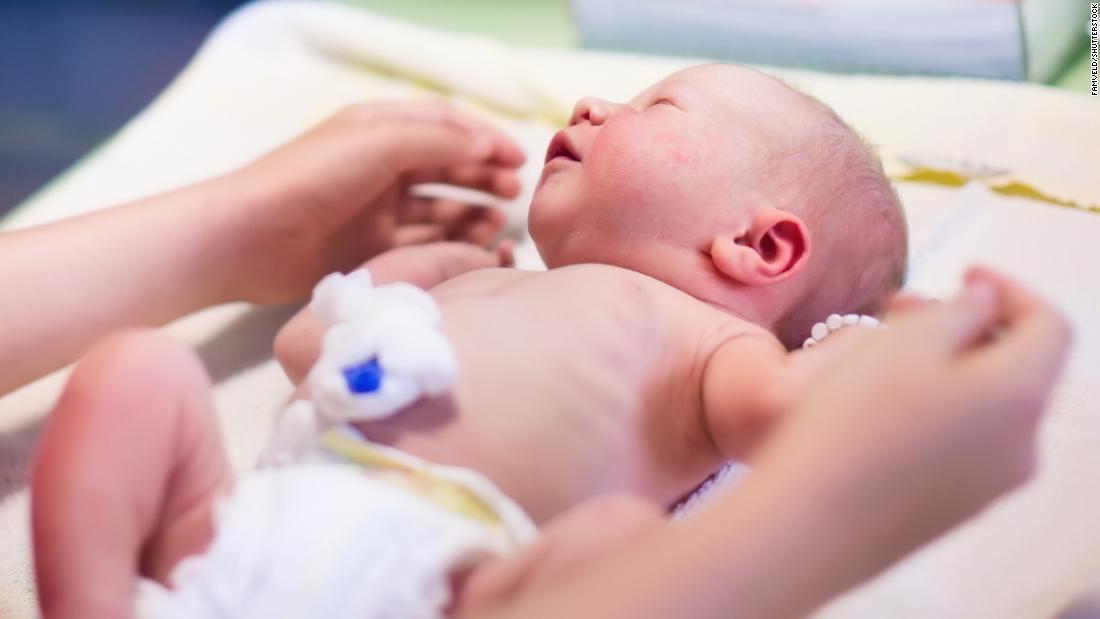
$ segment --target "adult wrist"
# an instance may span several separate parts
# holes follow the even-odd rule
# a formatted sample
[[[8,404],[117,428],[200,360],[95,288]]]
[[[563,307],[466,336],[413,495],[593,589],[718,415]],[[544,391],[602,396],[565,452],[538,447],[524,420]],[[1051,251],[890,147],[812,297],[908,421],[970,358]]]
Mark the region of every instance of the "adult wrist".
[[[194,193],[189,199],[198,214],[196,224],[197,238],[194,246],[198,249],[194,258],[196,268],[197,288],[200,292],[200,309],[210,306],[248,300],[256,266],[252,264],[258,239],[256,220],[250,213],[259,210],[252,206],[262,199],[232,174],[205,181],[186,190]]]

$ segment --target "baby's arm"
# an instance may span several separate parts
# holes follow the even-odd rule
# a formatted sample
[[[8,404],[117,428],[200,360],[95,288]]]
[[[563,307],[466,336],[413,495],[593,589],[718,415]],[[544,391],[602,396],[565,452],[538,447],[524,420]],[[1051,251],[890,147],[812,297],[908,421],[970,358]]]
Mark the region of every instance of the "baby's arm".
[[[445,242],[403,247],[388,251],[366,262],[362,268],[368,269],[375,286],[396,282],[407,282],[427,290],[466,272],[484,268],[511,266],[513,242],[505,240],[494,250],[489,250],[467,243]],[[277,334],[274,345],[275,356],[294,385],[300,384],[318,357],[324,328],[307,306],[292,318]]]
[[[79,363],[45,429],[32,476],[32,524],[39,600],[45,618],[130,617],[139,575],[154,578],[164,583],[178,559],[204,550],[212,536],[211,507],[214,499],[229,489],[231,479],[212,406],[209,382],[200,363],[190,350],[152,332],[127,332],[99,344]]]
[[[777,340],[765,334],[748,334],[726,341],[711,356],[707,363],[703,383],[704,416],[713,441],[726,458],[742,461],[749,460],[782,415],[791,408],[796,398],[804,393],[815,377],[860,340],[859,334],[870,331],[866,329],[845,329],[828,337],[828,342],[811,348],[787,352]]]
[[[773,425],[780,412],[783,393],[778,377],[784,363],[785,351],[779,342],[765,334],[750,333],[729,339],[711,354],[704,371],[702,393],[704,421],[715,445],[726,459],[746,461]]]

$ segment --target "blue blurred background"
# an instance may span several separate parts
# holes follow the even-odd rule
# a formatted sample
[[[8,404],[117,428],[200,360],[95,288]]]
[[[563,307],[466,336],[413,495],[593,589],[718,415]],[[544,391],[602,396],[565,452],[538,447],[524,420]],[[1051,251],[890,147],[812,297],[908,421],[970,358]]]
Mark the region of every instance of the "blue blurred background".
[[[243,0],[0,0],[0,216],[96,147],[145,107],[183,68],[212,28]],[[620,0],[329,0],[354,3],[376,11],[442,29],[488,35],[514,45],[545,47],[590,46],[672,54],[679,53],[802,66],[808,58],[825,55],[819,50],[801,60],[776,58],[710,44],[695,30],[674,27],[678,11],[689,5],[707,6],[714,13],[726,12],[727,23],[711,28],[726,47],[753,39],[764,50],[791,49],[790,41],[781,46],[769,38],[766,22],[747,20],[737,7],[756,5],[755,13],[779,12],[780,24],[790,24],[781,5],[798,5],[790,0],[681,0],[635,0],[628,7]],[[1055,16],[1055,7],[1070,18],[1067,25],[1053,21],[1032,38],[1040,43],[1054,40],[1049,34],[1073,31],[1069,56],[1063,53],[1040,80],[1077,91],[1087,89],[1089,63],[1084,48],[1085,0],[1020,0],[1031,14]],[[941,20],[924,29],[933,35],[946,31]],[[911,0],[901,4],[920,8],[930,3],[925,0]],[[824,51],[841,50],[842,46],[826,40]],[[891,42],[894,34],[868,31]],[[972,39],[970,45],[981,51],[989,47]],[[738,37],[725,36],[738,26],[743,29]],[[959,5],[994,5],[977,0],[963,3]],[[952,0],[939,0],[939,6],[953,6]],[[965,57],[948,50],[947,58]]]
[[[7,0],[0,4],[0,213],[11,207],[112,134],[156,96],[182,68],[217,21],[242,2],[233,0]]]

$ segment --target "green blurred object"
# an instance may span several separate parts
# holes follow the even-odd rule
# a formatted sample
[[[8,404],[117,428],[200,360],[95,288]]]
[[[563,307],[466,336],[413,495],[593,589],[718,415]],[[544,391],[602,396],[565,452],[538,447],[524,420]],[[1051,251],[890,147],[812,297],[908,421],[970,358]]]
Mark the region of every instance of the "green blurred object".
[[[1088,47],[1083,47],[1079,56],[1069,64],[1065,71],[1052,82],[1053,85],[1066,89],[1083,92],[1088,92],[1091,86],[1090,63],[1090,57]]]
[[[343,0],[346,2],[397,18],[415,22],[441,30],[486,35],[511,45],[550,48],[576,48],[578,38],[573,24],[568,0]]]
[[[411,21],[442,30],[485,35],[513,45],[550,48],[575,48],[579,43],[568,0],[343,0],[349,3],[400,19]],[[1090,85],[1088,49],[1082,46],[1081,51],[1060,75],[1049,83],[1064,89],[1086,92]]]

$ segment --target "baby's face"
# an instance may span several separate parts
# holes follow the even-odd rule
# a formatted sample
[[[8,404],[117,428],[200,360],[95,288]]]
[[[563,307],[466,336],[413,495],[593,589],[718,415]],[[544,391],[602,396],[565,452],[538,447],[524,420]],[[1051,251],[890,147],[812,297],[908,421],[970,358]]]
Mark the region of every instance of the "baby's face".
[[[662,247],[707,249],[717,230],[734,230],[759,195],[754,180],[766,173],[767,153],[786,123],[799,122],[807,113],[797,94],[775,80],[744,67],[706,64],[675,73],[623,104],[587,98],[578,102],[569,126],[557,134],[548,148],[547,161],[530,207],[529,228],[548,267],[585,262],[600,262],[632,268],[669,281],[660,271]]]

